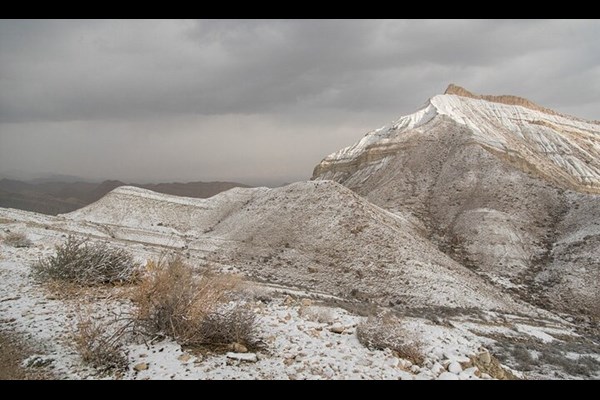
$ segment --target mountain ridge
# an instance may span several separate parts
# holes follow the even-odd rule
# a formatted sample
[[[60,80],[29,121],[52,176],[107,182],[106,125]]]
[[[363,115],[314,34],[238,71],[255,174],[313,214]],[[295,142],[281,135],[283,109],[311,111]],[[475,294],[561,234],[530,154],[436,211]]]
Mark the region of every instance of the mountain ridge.
[[[600,237],[600,125],[557,114],[549,114],[519,105],[506,104],[452,94],[433,96],[420,110],[369,133],[355,143],[326,157],[315,168],[312,180],[334,180],[348,187],[377,205],[423,224],[429,238],[442,251],[461,264],[538,304],[567,311],[593,309],[600,315],[600,255],[593,249]],[[449,93],[463,93],[454,87]]]

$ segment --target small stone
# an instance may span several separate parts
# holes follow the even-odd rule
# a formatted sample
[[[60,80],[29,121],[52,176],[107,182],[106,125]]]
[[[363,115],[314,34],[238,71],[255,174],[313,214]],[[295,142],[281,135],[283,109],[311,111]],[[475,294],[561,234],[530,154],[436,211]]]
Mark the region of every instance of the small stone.
[[[461,373],[462,372],[462,368],[460,364],[458,362],[454,361],[448,365],[448,371],[452,373],[457,375]]]
[[[185,354],[181,354],[178,358],[178,360],[184,363],[186,363],[191,359],[191,355],[184,353]]]
[[[308,272],[310,273],[314,273],[318,272],[318,269],[315,267],[308,267]]]
[[[329,328],[329,331],[334,332],[332,333],[340,334],[344,332],[345,328],[344,326],[337,324],[335,324]]]
[[[283,305],[289,306],[293,304],[294,303],[294,299],[291,296],[287,295],[284,299],[283,303],[285,304]]]
[[[356,363],[357,365],[362,366],[368,367],[372,365],[372,361],[368,359],[359,359]]]
[[[415,374],[417,374],[421,372],[421,368],[417,365],[413,365],[410,369],[411,372]]]
[[[444,372],[438,376],[437,380],[459,380],[459,379],[457,375],[449,372]]]
[[[479,367],[471,367],[466,369],[462,372],[470,376],[474,376],[479,377],[481,374],[478,368]]]
[[[312,300],[307,298],[305,298],[301,300],[301,305],[305,307],[308,307],[312,305]]]
[[[50,357],[41,355],[32,355],[26,359],[22,362],[22,366],[28,368],[37,368],[44,367],[48,366],[54,362],[54,359]]]
[[[432,376],[428,373],[425,371],[423,371],[421,372],[415,376],[414,375],[414,380],[431,380],[432,378]]]
[[[228,352],[226,355],[227,358],[233,360],[248,362],[250,362],[254,363],[258,361],[258,356],[254,353],[238,353]]]
[[[491,362],[491,355],[486,351],[479,353],[477,357],[478,357],[479,361],[483,363],[485,365],[489,365]]]
[[[385,365],[390,367],[393,368],[397,368],[399,364],[400,360],[398,358],[394,357],[390,358],[389,358],[385,361]]]
[[[148,363],[143,362],[145,363],[140,363],[135,365],[133,368],[133,369],[138,372],[149,369],[148,368]]]
[[[436,375],[438,375],[446,370],[444,368],[440,363],[437,362],[435,362],[430,369]]]
[[[248,351],[247,347],[242,344],[238,343],[233,343],[232,348],[233,352],[238,353],[247,353]]]

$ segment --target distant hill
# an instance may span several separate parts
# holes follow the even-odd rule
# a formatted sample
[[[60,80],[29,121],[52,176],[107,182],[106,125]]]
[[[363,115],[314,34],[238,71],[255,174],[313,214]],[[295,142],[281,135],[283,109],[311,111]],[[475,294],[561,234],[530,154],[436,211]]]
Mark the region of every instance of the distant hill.
[[[234,187],[249,187],[249,186],[233,182],[203,182],[144,184],[126,183],[116,180],[107,180],[100,183],[53,181],[44,180],[24,182],[19,180],[9,179],[1,179],[0,184],[0,207],[19,209],[53,215],[74,211],[98,200],[115,188],[126,185],[149,189],[160,193],[197,198],[207,198]]]

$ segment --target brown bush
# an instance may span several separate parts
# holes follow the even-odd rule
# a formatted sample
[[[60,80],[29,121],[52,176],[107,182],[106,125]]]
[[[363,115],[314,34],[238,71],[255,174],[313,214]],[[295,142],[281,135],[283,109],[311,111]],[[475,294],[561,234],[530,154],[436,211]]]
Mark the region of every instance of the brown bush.
[[[125,370],[128,365],[128,359],[123,348],[123,337],[126,333],[130,324],[116,319],[107,324],[103,323],[101,324],[92,318],[89,311],[80,311],[78,314],[78,321],[73,332],[72,336],[75,349],[80,355],[85,363],[101,371],[120,370]]]
[[[4,239],[4,243],[10,246],[17,248],[21,248],[30,247],[32,244],[31,240],[28,239],[26,235],[21,233],[12,232],[8,233]]]
[[[395,352],[401,358],[409,360],[414,364],[422,365],[424,361],[424,356],[422,351],[420,342],[416,340],[411,340],[407,338],[408,334],[401,326],[401,320],[390,312],[369,317],[358,325],[356,332],[359,342],[369,349],[373,349],[382,350],[388,348]]]
[[[179,258],[173,258],[169,260],[149,261],[146,266],[147,270],[140,283],[134,290],[133,299],[137,306],[136,320],[144,333],[151,335],[168,335],[184,345],[205,345],[209,344],[220,345],[235,342],[248,342],[254,326],[254,315],[239,308],[227,309],[224,305],[240,282],[239,278],[228,275],[213,275],[206,273],[199,276],[195,275],[192,268]]]

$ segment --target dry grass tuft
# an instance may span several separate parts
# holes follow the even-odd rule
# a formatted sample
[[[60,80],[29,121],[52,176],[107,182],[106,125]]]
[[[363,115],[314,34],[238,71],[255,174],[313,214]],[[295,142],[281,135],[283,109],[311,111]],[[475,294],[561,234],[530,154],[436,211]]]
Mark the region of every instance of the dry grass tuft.
[[[173,258],[168,260],[149,261],[146,267],[146,273],[142,278],[140,284],[134,288],[133,299],[137,306],[136,320],[145,333],[151,335],[165,335],[173,338],[183,345],[222,345],[236,342],[250,344],[254,329],[255,315],[239,307],[228,308],[224,306],[241,283],[238,277],[227,275],[213,275],[206,273],[199,276],[195,275],[192,268],[179,258]]]
[[[81,356],[83,361],[87,364],[101,371],[106,372],[115,370],[120,371],[126,370],[128,363],[128,359],[123,347],[123,336],[125,335],[130,324],[116,319],[112,321],[108,324],[104,323],[100,323],[92,318],[90,312],[80,310],[78,314],[78,321],[72,335],[73,343],[76,350]]]
[[[358,325],[356,332],[359,342],[369,349],[373,349],[382,350],[388,348],[394,352],[401,358],[411,361],[413,364],[422,365],[424,361],[424,356],[422,351],[420,342],[416,340],[411,340],[407,338],[408,334],[402,327],[400,319],[391,313],[385,313],[374,316],[370,316]]]

